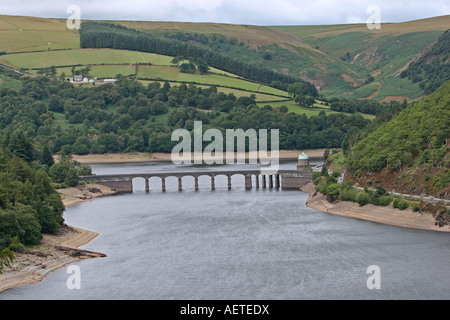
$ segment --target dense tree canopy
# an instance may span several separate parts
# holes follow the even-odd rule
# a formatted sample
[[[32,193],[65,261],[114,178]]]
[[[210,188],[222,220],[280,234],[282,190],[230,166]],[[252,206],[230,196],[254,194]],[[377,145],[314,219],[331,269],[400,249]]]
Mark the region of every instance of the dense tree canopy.
[[[11,248],[16,249],[23,245],[35,245],[39,244],[42,237],[42,233],[54,233],[58,231],[64,220],[62,214],[65,209],[60,196],[53,187],[51,180],[47,174],[43,169],[34,169],[28,163],[16,156],[11,156],[5,149],[0,149],[0,263],[0,273],[4,266],[11,262],[12,257]]]
[[[224,130],[229,129],[280,129],[281,136],[280,147],[284,149],[340,147],[345,135],[353,129],[361,129],[370,122],[357,115],[351,117],[341,114],[325,115],[325,113],[314,117],[279,112],[270,108],[259,109],[256,105],[255,96],[241,97],[237,98],[233,93],[227,94],[218,91],[216,87],[202,88],[192,85],[169,86],[170,84],[151,83],[146,86],[135,80],[130,80],[119,76],[117,83],[100,86],[75,88],[69,83],[42,77],[23,80],[23,89],[19,92],[11,90],[0,90],[0,129],[4,131],[7,138],[6,148],[26,161],[32,160],[35,156],[27,146],[30,138],[40,145],[46,145],[51,153],[78,154],[116,152],[171,152],[175,144],[171,139],[172,131],[180,128],[192,130],[194,120],[202,121],[204,125]]]
[[[435,166],[449,166],[449,162],[447,157],[449,150],[450,124],[450,111],[449,107],[450,101],[450,80],[437,91],[428,97],[403,110],[393,119],[383,124],[376,130],[360,141],[352,150],[349,157],[349,163],[352,170],[361,170],[380,171],[386,168],[398,170],[405,166],[411,166],[415,163],[428,163]]]

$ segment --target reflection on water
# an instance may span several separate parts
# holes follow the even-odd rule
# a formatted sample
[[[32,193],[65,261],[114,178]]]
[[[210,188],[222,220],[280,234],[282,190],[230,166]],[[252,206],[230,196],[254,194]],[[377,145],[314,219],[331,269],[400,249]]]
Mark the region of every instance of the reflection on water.
[[[242,176],[233,179],[233,190],[227,190],[227,180],[216,179],[217,191],[210,191],[210,179],[200,180],[200,191],[195,192],[193,181],[183,181],[184,191],[178,192],[178,181],[167,179],[167,193],[161,192],[159,180],[151,181],[151,193],[145,193],[144,180],[135,179],[135,193],[99,199],[68,209],[64,216],[68,224],[98,232],[102,235],[83,248],[106,253],[108,258],[85,261],[77,264],[81,269],[81,290],[68,290],[66,284],[68,276],[65,269],[53,273],[41,283],[14,289],[0,295],[1,299],[231,299],[450,299],[450,280],[448,268],[450,257],[450,239],[448,234],[399,228],[324,214],[306,207],[307,194],[295,191],[267,190],[245,190]],[[96,174],[153,172],[192,170],[191,166],[174,168],[171,164],[98,165],[93,167]],[[377,265],[381,268],[382,290],[369,290],[366,285],[368,278],[367,267]],[[282,163],[282,169],[294,169],[295,163]],[[221,170],[237,168],[224,166]]]

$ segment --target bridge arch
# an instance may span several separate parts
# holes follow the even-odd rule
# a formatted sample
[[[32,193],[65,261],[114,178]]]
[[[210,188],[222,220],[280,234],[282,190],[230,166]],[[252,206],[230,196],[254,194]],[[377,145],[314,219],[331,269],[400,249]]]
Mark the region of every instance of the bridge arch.
[[[132,187],[134,192],[143,192],[147,191],[146,188],[146,183],[147,179],[142,176],[136,176],[131,179]]]

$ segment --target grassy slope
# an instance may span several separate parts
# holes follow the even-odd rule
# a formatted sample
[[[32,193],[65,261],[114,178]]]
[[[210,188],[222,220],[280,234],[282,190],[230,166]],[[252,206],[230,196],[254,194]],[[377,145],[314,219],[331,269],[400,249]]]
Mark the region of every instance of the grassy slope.
[[[56,51],[35,52],[31,53],[10,54],[2,56],[2,59],[13,65],[28,68],[38,68],[54,66],[89,65],[111,64],[132,63],[149,63],[163,65],[169,65],[173,57],[164,56],[148,53],[122,50],[102,49],[80,49],[76,50]]]
[[[260,84],[248,81],[226,72],[212,68],[210,74],[206,75],[180,73],[178,68],[171,66],[172,57],[148,53],[123,50],[103,49],[76,49],[74,50],[50,51],[26,53],[10,54],[2,56],[2,60],[8,65],[18,68],[41,68],[45,67],[56,66],[58,74],[64,73],[67,75],[71,75],[71,67],[63,67],[61,66],[82,65],[74,69],[79,69],[89,65],[92,69],[91,74],[96,77],[104,78],[109,77],[113,77],[118,74],[122,74],[127,76],[135,74],[135,63],[152,63],[152,66],[143,65],[139,65],[137,79],[160,79],[164,80],[209,85],[214,85],[227,88],[235,88],[248,91],[247,95],[254,93],[260,93],[273,95],[270,100],[265,96],[263,101],[278,100],[289,97],[286,92]],[[29,70],[30,73],[36,74],[38,70]]]
[[[280,101],[282,102],[266,103],[258,103],[258,107],[263,107],[269,105],[273,108],[280,108],[281,106],[285,106],[288,108],[288,112],[291,113],[300,114],[300,115],[304,114],[309,117],[310,116],[315,116],[319,115],[319,113],[323,111],[327,114],[340,113],[329,109],[331,108],[317,103],[311,108],[301,107],[296,103],[292,101]],[[372,120],[376,117],[372,115],[361,114],[364,118]],[[344,114],[351,115],[351,114],[344,113]]]
[[[403,100],[404,98],[415,99],[423,95],[423,91],[417,85],[408,80],[399,79],[398,74],[405,66],[438,38],[440,34],[450,27],[450,16],[446,16],[394,24],[383,24],[381,30],[369,30],[366,25],[301,26],[265,27],[203,23],[149,22],[115,21],[123,25],[149,32],[194,32],[208,34],[216,33],[245,42],[247,49],[243,51],[242,47],[227,47],[228,53],[256,63],[263,63],[269,68],[299,76],[322,87],[326,95],[361,98],[372,98],[382,101]],[[380,84],[380,89],[373,97],[374,89],[366,87],[365,82],[371,74]],[[275,58],[267,62],[261,58],[265,51],[270,51]],[[344,62],[341,59],[349,51],[352,58]]]
[[[79,48],[79,35],[77,30],[68,30],[66,26],[66,20],[62,19],[47,19],[31,17],[11,16],[0,15],[0,51],[9,52],[15,52],[30,51],[56,49]]]
[[[434,18],[394,24],[382,24],[381,30],[369,30],[365,24],[357,25],[311,26],[288,26],[272,27],[276,30],[286,32],[304,40],[313,47],[318,48],[329,56],[339,60],[349,51],[351,59],[347,61],[348,70],[341,73],[346,76],[340,79],[349,83],[353,80],[362,85],[370,73],[381,85],[379,91],[367,86],[363,86],[355,90],[343,90],[335,86],[328,87],[324,85],[324,93],[339,96],[353,96],[357,98],[365,98],[370,97],[381,101],[400,100],[406,97],[414,99],[420,97],[423,93],[418,86],[410,81],[402,79],[397,75],[413,59],[420,54],[428,46],[437,40],[440,34],[450,28],[450,16],[443,16]],[[363,68],[364,72],[362,72],[356,68]],[[375,96],[371,95],[376,92]]]
[[[230,55],[236,55],[248,61],[265,64],[269,68],[299,76],[322,87],[324,95],[375,99],[380,101],[401,100],[405,98],[416,99],[424,94],[417,85],[406,79],[401,79],[396,75],[414,58],[437,39],[442,32],[450,27],[450,16],[434,18],[396,24],[383,24],[381,30],[368,30],[365,25],[299,26],[267,27],[221,24],[199,23],[116,21],[117,23],[149,32],[176,32],[183,31],[209,34],[216,33],[235,38],[246,45],[242,47],[238,46],[226,48]],[[26,17],[0,16],[0,51],[12,52],[56,49],[79,49],[79,37],[78,32],[66,29],[66,21],[62,19],[46,19]],[[55,54],[55,59],[43,53],[32,56],[21,54],[14,56],[0,56],[0,62],[8,65],[35,66],[42,66],[50,61],[54,64],[115,63],[123,58],[114,57],[114,53],[104,55],[94,51],[91,57],[75,50],[66,52],[67,56],[62,59]],[[146,54],[138,53],[130,53],[126,62],[135,63],[147,58]],[[115,76],[113,68],[110,73],[104,68],[98,69],[100,76]],[[265,51],[270,51],[274,57],[269,62],[261,58]],[[363,85],[369,75],[374,76],[376,85]],[[351,59],[345,62],[340,59],[346,52],[350,52]],[[157,65],[167,65],[168,61],[155,61]]]

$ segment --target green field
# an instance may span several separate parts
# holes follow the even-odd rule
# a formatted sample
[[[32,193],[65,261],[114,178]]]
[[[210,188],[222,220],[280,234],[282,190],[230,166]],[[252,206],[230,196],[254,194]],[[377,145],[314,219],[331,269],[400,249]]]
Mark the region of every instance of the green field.
[[[79,34],[77,30],[67,30],[66,19],[47,19],[32,17],[10,16],[0,15],[0,51],[9,52],[18,52],[54,49],[58,49],[79,48]]]
[[[145,79],[160,80],[164,80],[200,84],[234,88],[238,89],[247,90],[251,92],[256,92],[275,95],[283,97],[288,97],[288,93],[277,89],[241,79],[213,74],[202,75],[198,74],[181,73],[178,68],[174,67],[158,66],[139,66],[138,79],[147,80]]]
[[[218,92],[222,92],[228,95],[228,94],[232,93],[238,98],[243,97],[247,97],[251,95],[255,96],[257,102],[274,101],[291,101],[287,99],[289,98],[284,98],[276,96],[260,93],[255,93],[243,90],[229,88],[221,87],[217,87]],[[165,83],[162,81],[157,81],[139,80],[145,87],[151,83],[158,82],[162,85]],[[170,87],[179,86],[183,84],[180,82],[172,82],[168,81],[168,82],[172,86]],[[194,85],[197,87],[204,88],[208,88],[212,86],[208,85]]]
[[[129,76],[135,74],[135,64],[146,64],[138,66],[138,79],[166,80],[170,81],[191,83],[239,89],[247,92],[247,97],[251,92],[272,95],[261,97],[261,101],[273,101],[283,97],[288,98],[288,93],[271,87],[248,81],[230,73],[211,67],[211,73],[206,75],[181,73],[177,67],[170,65],[173,57],[155,54],[124,50],[102,49],[78,49],[74,50],[50,51],[1,55],[0,62],[17,68],[36,69],[28,72],[36,75],[39,68],[56,66],[58,75],[64,72],[66,76],[70,76],[72,67],[66,66],[74,66],[78,70],[87,66],[91,67],[91,77],[106,78],[114,77],[118,74]]]
[[[41,68],[53,66],[93,65],[110,64],[120,64],[127,63],[131,64],[140,63],[151,63],[157,65],[162,65],[169,66],[172,57],[148,53],[134,51],[105,49],[79,49],[77,50],[49,51],[43,52],[24,53],[3,55],[0,59],[7,61],[9,64],[24,68]]]
[[[330,114],[337,114],[338,112],[331,110],[327,106],[316,103],[313,108],[308,108],[302,107],[293,101],[282,101],[284,102],[262,103],[258,103],[258,107],[263,107],[269,105],[273,108],[279,108],[282,106],[286,106],[288,109],[288,113],[293,113],[302,115],[304,114],[309,117],[312,116],[317,116],[320,112],[324,111],[327,115]],[[364,117],[364,118],[372,120],[375,119],[375,116],[357,113]],[[347,113],[343,113],[347,115],[352,115]]]

